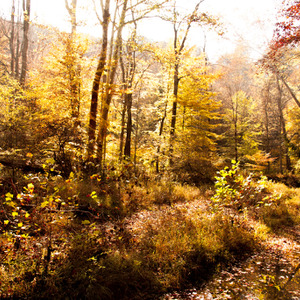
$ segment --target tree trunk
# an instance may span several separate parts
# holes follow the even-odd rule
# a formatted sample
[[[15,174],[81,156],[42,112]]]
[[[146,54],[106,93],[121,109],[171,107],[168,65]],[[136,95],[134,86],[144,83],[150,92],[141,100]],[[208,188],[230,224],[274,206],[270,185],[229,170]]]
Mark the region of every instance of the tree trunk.
[[[161,137],[163,132],[164,124],[167,114],[167,107],[168,101],[166,101],[165,105],[164,114],[161,120],[159,132],[159,137]],[[157,148],[156,166],[156,172],[159,173],[160,169],[159,157],[160,153],[161,145],[159,144]]]
[[[72,2],[71,6],[69,5],[68,0],[65,0],[65,6],[68,11],[71,21],[71,27],[72,25],[71,32],[72,35],[76,33],[77,27],[76,8],[77,10],[77,0],[72,0]]]
[[[15,66],[15,50],[14,46],[15,34],[15,0],[13,0],[12,3],[11,20],[11,27],[10,44],[11,62],[11,72],[12,76],[14,74]]]
[[[20,16],[20,4],[18,4],[18,12],[19,20],[17,21],[17,25],[16,27],[17,31],[15,34],[16,38],[15,55],[15,67],[14,74],[15,78],[19,80],[20,70],[19,71],[20,59],[21,50],[20,33],[20,21],[21,23]]]
[[[126,101],[127,105],[126,104],[127,110],[127,120],[126,133],[126,137],[124,151],[124,156],[130,158],[131,156],[131,143],[132,125],[132,115],[131,111],[132,107],[132,93],[127,93],[125,96]]]
[[[270,153],[270,146],[269,127],[269,121],[268,108],[270,91],[269,90],[269,83],[268,85],[265,94],[263,98],[263,105],[265,120],[265,140],[266,138],[265,145],[265,150],[267,154]],[[270,163],[268,160],[267,172],[269,173],[270,171]]]
[[[67,64],[68,68],[69,77],[70,91],[71,117],[74,123],[74,127],[77,127],[80,123],[79,119],[80,109],[80,84],[81,68],[80,63],[76,59],[72,60]],[[69,14],[71,23],[71,32],[69,38],[66,42],[67,44],[66,51],[66,55],[71,57],[74,53],[75,49],[75,40],[77,29],[77,19],[76,15],[77,11],[77,0],[72,0],[71,6],[69,6],[68,0],[65,0],[65,6]]]
[[[171,137],[174,137],[175,133],[176,122],[177,112],[177,102],[179,83],[179,64],[177,63],[175,64],[173,82],[174,86],[173,91],[173,98],[172,113],[171,124],[171,128],[170,133]]]
[[[95,143],[96,122],[98,106],[98,96],[101,78],[106,64],[107,51],[108,41],[108,30],[110,18],[110,14],[109,10],[110,0],[106,0],[105,5],[103,12],[103,18],[102,27],[103,33],[102,42],[102,46],[97,68],[96,71],[93,83],[91,102],[90,111],[89,121],[88,138],[88,147],[87,160],[91,160],[94,153]]]
[[[131,147],[132,125],[132,108],[133,96],[132,89],[135,73],[136,66],[135,55],[135,51],[132,46],[132,45],[135,41],[136,37],[136,25],[135,23],[135,28],[129,41],[128,50],[128,59],[129,57],[128,70],[129,68],[127,83],[127,90],[125,96],[126,105],[127,109],[127,116],[126,137],[124,151],[124,156],[130,158],[131,156]]]
[[[26,76],[27,70],[27,62],[28,46],[29,42],[28,38],[30,19],[30,8],[31,0],[23,0],[23,13],[24,17],[23,30],[23,38],[22,57],[22,62],[20,80],[21,85],[25,85]]]
[[[283,113],[282,96],[282,89],[280,86],[279,82],[279,78],[277,76],[277,85],[279,94],[277,98],[277,102],[278,110],[280,118],[280,164],[281,174],[283,171],[282,164],[283,150],[285,154],[286,164],[286,168],[289,172],[292,168],[291,167],[291,161],[288,152],[288,147],[289,141],[287,135],[285,121]]]
[[[124,95],[124,100],[121,117],[121,125],[120,142],[119,155],[119,159],[120,163],[122,161],[123,153],[124,142],[125,128],[125,117],[127,109],[126,106],[125,93]]]
[[[169,164],[172,165],[173,163],[173,151],[175,135],[176,122],[177,114],[177,100],[178,96],[179,80],[179,64],[180,63],[176,62],[174,67],[173,88],[173,95],[172,114],[171,121],[170,134],[170,138],[169,157]]]
[[[296,103],[298,107],[300,107],[300,103],[295,94],[287,83],[283,76],[279,75],[280,78],[288,90],[292,97]]]

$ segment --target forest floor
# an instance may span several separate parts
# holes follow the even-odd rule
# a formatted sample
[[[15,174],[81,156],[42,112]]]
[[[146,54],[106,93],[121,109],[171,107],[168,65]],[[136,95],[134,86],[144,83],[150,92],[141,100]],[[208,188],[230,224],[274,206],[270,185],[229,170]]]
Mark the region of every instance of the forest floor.
[[[296,226],[281,228],[279,232],[271,234],[264,242],[261,248],[250,256],[245,260],[238,261],[226,268],[219,271],[208,281],[197,287],[183,291],[177,292],[169,293],[160,298],[162,300],[169,300],[173,299],[184,300],[188,300],[195,299],[199,300],[222,299],[240,299],[257,300],[262,299],[277,300],[300,300],[300,225]]]
[[[282,226],[277,231],[268,233],[267,237],[256,250],[255,252],[248,256],[235,260],[226,267],[218,269],[209,279],[198,286],[184,290],[173,291],[164,295],[159,297],[160,300],[188,300],[197,299],[201,300],[220,299],[245,299],[252,300],[267,299],[274,300],[278,299],[287,300],[300,300],[300,225],[294,226]],[[161,225],[161,219],[177,211],[184,211],[186,216],[192,216],[196,214],[202,217],[209,214],[210,200],[203,198],[192,202],[182,203],[177,203],[170,207],[164,206],[152,211],[150,210],[140,211],[124,221],[125,227],[135,240],[143,239],[144,229],[150,226],[154,233]],[[254,231],[257,225],[255,220],[249,218],[244,226],[250,231]],[[111,223],[104,226],[112,227]]]
[[[222,192],[235,191],[236,200],[214,202],[216,196],[223,197],[220,191],[212,187],[199,187],[164,181],[147,183],[143,186],[126,182],[122,186],[113,182],[100,185],[97,180],[86,182],[73,179],[45,181],[31,178],[24,193],[16,196],[7,192],[3,197],[1,221],[3,233],[0,239],[0,299],[80,299],[167,300],[212,299],[293,300],[300,299],[300,219],[299,215],[300,203],[299,189],[267,181],[256,181],[248,176],[241,178],[238,186],[234,181],[232,190],[226,185]],[[47,190],[43,187],[47,183]]]

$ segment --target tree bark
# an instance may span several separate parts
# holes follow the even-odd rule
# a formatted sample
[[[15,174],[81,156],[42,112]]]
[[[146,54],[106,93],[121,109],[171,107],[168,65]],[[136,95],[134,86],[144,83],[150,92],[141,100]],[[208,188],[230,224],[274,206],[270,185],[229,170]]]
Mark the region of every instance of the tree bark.
[[[124,156],[130,158],[131,156],[131,144],[132,126],[132,115],[131,111],[132,107],[132,93],[129,93],[125,95],[125,97],[127,105],[126,104],[127,110],[127,118],[126,135],[124,151]]]
[[[26,76],[27,70],[27,58],[29,41],[28,37],[30,21],[30,16],[31,0],[23,0],[23,13],[24,17],[23,30],[23,38],[22,57],[22,62],[20,80],[21,85],[25,85]]]
[[[126,137],[124,151],[125,158],[126,157],[131,157],[131,147],[132,125],[132,109],[133,95],[132,88],[135,75],[136,66],[135,55],[135,50],[134,50],[132,45],[135,41],[136,37],[136,22],[135,24],[135,28],[129,41],[128,50],[128,55],[129,59],[128,66],[129,71],[128,75],[127,86],[127,90],[125,96],[127,111],[127,116]]]

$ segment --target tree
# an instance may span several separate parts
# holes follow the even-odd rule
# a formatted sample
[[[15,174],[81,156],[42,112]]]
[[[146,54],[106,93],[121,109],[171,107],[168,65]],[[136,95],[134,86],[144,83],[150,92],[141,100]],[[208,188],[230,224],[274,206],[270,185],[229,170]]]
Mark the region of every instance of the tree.
[[[257,102],[255,96],[254,70],[251,62],[248,58],[247,51],[248,47],[244,44],[239,44],[234,53],[225,55],[220,58],[218,62],[219,68],[221,75],[214,85],[214,91],[218,93],[218,98],[222,103],[221,112],[224,116],[222,125],[218,131],[223,138],[218,141],[220,149],[225,155],[237,161],[241,159],[246,155],[254,154],[258,146],[258,138],[256,135],[257,130],[255,128],[259,118],[254,112],[257,106]]]
[[[34,116],[36,124],[42,124],[40,128],[40,132],[44,137],[36,148],[36,152],[40,148],[40,153],[45,152],[52,157],[63,175],[67,177],[78,164],[85,152],[84,127],[79,125],[83,124],[87,120],[88,102],[88,97],[90,90],[91,66],[94,62],[92,57],[88,54],[91,48],[91,41],[83,37],[79,34],[72,36],[68,33],[55,31],[48,29],[47,36],[51,42],[46,49],[42,58],[31,72],[27,86],[35,102],[36,111]]]
[[[290,46],[295,47],[300,41],[300,32],[299,28],[300,12],[300,2],[297,0],[283,0],[282,7],[280,10],[280,15],[282,20],[277,23],[272,42],[271,42],[269,55],[271,56],[275,55],[277,51],[286,46]]]
[[[289,1],[287,0],[283,0],[283,9],[280,10],[280,15],[282,20],[277,23],[274,31],[273,38],[269,46],[269,51],[261,61],[263,66],[271,71],[278,76],[288,90],[290,94],[298,106],[300,108],[300,102],[297,97],[295,93],[290,86],[278,66],[282,60],[285,56],[285,48],[290,47],[294,48],[299,44],[300,40],[300,31],[299,27],[300,13],[300,2],[296,0]]]
[[[1,49],[2,55],[6,56],[5,60],[1,60],[5,65],[9,66],[10,72],[12,76],[19,80],[20,80],[20,64],[22,41],[22,23],[21,25],[22,13],[21,14],[22,7],[21,0],[12,0],[11,12],[11,16],[10,21],[0,18],[1,25],[0,26],[1,38],[1,42],[2,46],[7,43],[9,44]]]
[[[293,153],[297,153],[297,146],[292,141],[293,131],[290,120],[292,111],[297,111],[297,107],[290,100],[289,93],[286,89],[283,83],[277,75],[271,72],[265,72],[259,75],[257,89],[260,94],[256,97],[260,100],[257,107],[257,113],[261,113],[261,118],[262,124],[261,129],[260,144],[259,148],[262,152],[256,155],[256,159],[261,162],[261,166],[265,168],[268,173],[277,170],[281,173],[292,170],[293,164]]]
[[[191,13],[180,15],[176,4],[176,0],[172,0],[172,9],[170,13],[172,15],[169,17],[164,17],[162,18],[172,23],[174,36],[173,37],[173,97],[172,112],[170,132],[170,164],[172,164],[173,140],[174,142],[176,124],[177,112],[177,100],[179,87],[180,75],[180,71],[181,57],[187,42],[187,39],[193,24],[215,26],[217,25],[216,19],[212,18],[212,17],[205,13],[200,13],[199,10],[200,4],[205,0],[198,1]]]
[[[195,57],[191,56],[187,58],[182,66],[182,72],[181,87],[178,94],[178,102],[181,108],[181,112],[178,119],[182,125],[177,128],[177,140],[174,149],[174,154],[176,154],[176,160],[173,164],[173,169],[178,170],[184,178],[185,171],[188,175],[189,179],[195,183],[202,181],[209,180],[213,177],[214,169],[214,161],[212,158],[216,156],[216,148],[218,136],[215,129],[219,126],[220,113],[219,115],[220,102],[216,98],[216,94],[212,89],[213,82],[218,78],[218,74],[213,74],[211,70],[206,66],[206,58],[204,54],[199,57]]]

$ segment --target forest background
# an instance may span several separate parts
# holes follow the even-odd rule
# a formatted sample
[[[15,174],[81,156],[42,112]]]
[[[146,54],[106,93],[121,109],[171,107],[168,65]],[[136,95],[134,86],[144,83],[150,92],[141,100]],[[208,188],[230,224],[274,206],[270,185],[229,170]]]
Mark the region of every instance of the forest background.
[[[65,30],[36,22],[32,16],[33,5],[30,0],[9,0],[10,15],[0,18],[0,99],[1,110],[0,131],[0,158],[2,177],[2,200],[1,223],[3,234],[3,252],[11,264],[20,248],[27,249],[31,238],[39,240],[35,250],[36,260],[22,276],[23,290],[12,288],[7,272],[3,268],[4,295],[15,295],[33,292],[26,284],[36,281],[35,287],[41,294],[44,287],[53,283],[54,270],[58,268],[53,261],[55,239],[64,250],[57,251],[57,261],[68,256],[71,260],[75,248],[87,241],[88,237],[94,241],[96,227],[112,219],[117,222],[142,209],[171,205],[178,200],[174,189],[181,187],[184,195],[191,188],[200,189],[213,203],[213,215],[217,211],[229,219],[233,216],[223,211],[229,207],[244,213],[244,207],[262,202],[261,191],[251,185],[263,178],[282,181],[292,187],[299,187],[300,159],[299,56],[297,28],[298,6],[285,2],[281,5],[283,12],[277,16],[273,38],[260,56],[252,49],[257,47],[239,35],[234,49],[211,60],[209,51],[212,38],[219,41],[229,33],[222,18],[204,11],[204,1],[192,1],[184,8],[174,0],[157,1],[145,0],[90,1],[86,6],[80,6],[76,0],[65,0],[63,8],[67,14],[69,28]],[[169,27],[170,38],[165,41],[154,41],[142,34],[146,24],[154,24],[156,21]],[[97,263],[97,272],[103,271],[99,264],[107,259],[107,250],[102,250],[99,255],[89,253],[89,263]],[[177,275],[171,274],[168,282],[159,283],[168,287],[180,286],[181,268]],[[97,39],[85,24],[84,16],[96,23],[101,37]],[[61,227],[72,227],[64,241],[52,224],[61,223]],[[111,243],[102,231],[101,248],[105,248]],[[201,36],[201,43],[193,44],[194,35]],[[216,195],[210,199],[214,183]],[[72,267],[65,271],[75,276]],[[16,263],[14,274],[22,267]],[[83,282],[90,279],[86,272]],[[224,253],[221,260],[229,259]],[[246,181],[250,190],[245,191]],[[267,202],[274,198],[262,198]],[[244,240],[243,248],[250,240]],[[212,258],[212,265],[218,263]],[[54,265],[51,275],[51,261]],[[244,174],[237,176],[238,170]],[[162,272],[158,266],[156,272]]]

